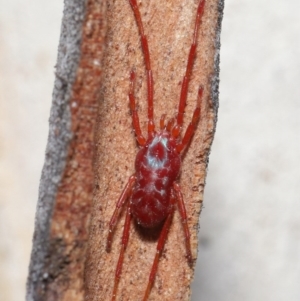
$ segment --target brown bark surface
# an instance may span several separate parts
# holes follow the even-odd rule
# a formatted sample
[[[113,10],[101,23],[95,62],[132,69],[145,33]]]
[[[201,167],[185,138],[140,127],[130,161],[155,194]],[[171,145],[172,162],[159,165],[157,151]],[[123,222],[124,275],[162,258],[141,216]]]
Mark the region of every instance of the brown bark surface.
[[[124,211],[120,216],[113,238],[112,252],[107,253],[105,249],[109,221],[119,196],[130,175],[134,173],[134,160],[138,149],[132,129],[128,102],[129,74],[133,68],[137,76],[135,91],[142,131],[146,137],[147,108],[145,67],[138,31],[128,0],[98,1],[66,0],[57,67],[46,159],[41,180],[32,255],[27,286],[27,300],[111,300],[114,275],[119,254],[124,216]],[[206,6],[198,37],[198,47],[189,90],[184,122],[184,130],[190,121],[196,102],[199,84],[204,86],[204,98],[201,119],[189,149],[184,156],[179,182],[182,189],[187,211],[193,255],[196,260],[199,215],[201,211],[208,156],[216,124],[218,100],[219,37],[223,6],[223,0],[206,0]],[[176,116],[182,79],[185,71],[189,49],[191,44],[197,5],[198,1],[167,0],[163,2],[156,0],[138,2],[148,39],[154,79],[154,105],[155,123],[157,127],[162,114],[167,114],[167,119]],[[155,282],[149,300],[189,300],[193,270],[187,264],[183,230],[177,209],[160,262]],[[125,255],[123,270],[116,300],[141,300],[145,290],[156,248],[158,233],[140,231],[132,222],[129,243]]]
[[[92,213],[86,269],[86,278],[87,300],[107,300],[111,298],[115,271],[120,249],[125,209],[121,214],[114,234],[112,250],[109,254],[105,249],[109,222],[119,196],[129,178],[134,172],[134,161],[138,149],[133,131],[128,101],[129,81],[130,70],[135,69],[137,76],[135,90],[142,131],[146,136],[147,112],[147,96],[144,57],[141,50],[140,39],[133,13],[128,2],[118,0],[108,5],[107,16],[108,24],[106,53],[104,57],[103,66],[104,77],[102,83],[102,92],[100,100],[99,119],[96,135],[97,146],[96,167],[96,188]],[[187,210],[193,256],[197,258],[198,222],[202,206],[204,186],[208,156],[214,133],[216,118],[216,98],[213,94],[216,69],[217,33],[220,10],[218,1],[208,0],[206,4],[202,24],[199,31],[197,55],[193,70],[185,113],[184,130],[190,121],[196,102],[199,84],[204,86],[204,99],[201,118],[196,133],[190,146],[184,157],[179,183],[181,187]],[[191,44],[198,1],[152,1],[142,1],[140,7],[145,33],[148,38],[154,81],[154,105],[155,123],[157,127],[162,114],[167,114],[167,120],[176,115],[179,99],[182,79],[185,71],[189,51]],[[190,300],[190,286],[194,271],[187,265],[184,234],[178,211],[176,210],[166,245],[160,261],[155,283],[149,300]],[[142,231],[132,222],[129,242],[125,255],[122,274],[118,289],[117,300],[141,300],[145,291],[156,249],[157,239],[152,231]]]
[[[53,102],[50,119],[50,129],[46,154],[46,158],[41,179],[32,254],[27,285],[27,300],[58,300],[75,301],[84,300],[84,267],[94,183],[93,163],[95,146],[94,139],[98,105],[101,74],[101,61],[103,52],[105,28],[103,4],[96,1],[66,0],[62,25],[62,30],[56,69],[56,77],[53,95]]]

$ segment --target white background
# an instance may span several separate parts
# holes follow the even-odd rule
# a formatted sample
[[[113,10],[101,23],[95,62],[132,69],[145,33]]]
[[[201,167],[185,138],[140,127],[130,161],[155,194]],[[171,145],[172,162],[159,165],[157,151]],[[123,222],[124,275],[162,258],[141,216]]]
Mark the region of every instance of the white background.
[[[222,32],[220,101],[219,118],[211,155],[204,202],[205,206],[201,216],[200,245],[196,276],[193,288],[193,301],[300,301],[300,293],[300,119],[300,2],[296,0],[252,0],[226,0]],[[62,0],[9,0],[0,0],[0,254],[0,301],[23,301],[30,254],[39,181],[43,163],[48,131],[48,122],[63,5]]]

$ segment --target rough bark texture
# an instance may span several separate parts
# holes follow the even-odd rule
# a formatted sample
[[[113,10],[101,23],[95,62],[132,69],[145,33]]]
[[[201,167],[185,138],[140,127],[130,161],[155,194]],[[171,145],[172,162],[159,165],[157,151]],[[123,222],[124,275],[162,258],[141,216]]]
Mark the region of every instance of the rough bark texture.
[[[46,157],[41,179],[32,254],[27,285],[27,300],[84,300],[83,275],[90,214],[94,179],[93,170],[94,148],[94,132],[97,116],[97,104],[100,85],[101,67],[101,59],[104,45],[103,4],[94,1],[74,0],[65,0],[65,5],[56,71],[56,77],[53,95],[53,101],[50,119],[50,131],[46,153]]]
[[[135,90],[143,132],[146,136],[146,83],[144,62],[137,27],[128,1],[66,0],[50,122],[50,130],[45,163],[41,180],[31,263],[27,287],[27,300],[110,300],[124,221],[123,213],[116,227],[111,253],[105,251],[108,223],[118,198],[129,176],[134,173],[134,163],[137,147],[132,129],[128,101],[129,77],[130,70],[135,69],[137,78]],[[200,123],[190,146],[184,157],[181,175],[179,180],[185,201],[191,237],[193,256],[197,257],[197,240],[199,215],[201,211],[208,156],[217,120],[220,31],[224,0],[207,0],[202,24],[199,31],[197,55],[194,66],[185,113],[184,130],[190,120],[195,106],[199,84],[204,86],[204,101]],[[199,1],[164,0],[141,1],[140,6],[145,32],[148,37],[154,80],[154,109],[156,126],[162,114],[166,113],[168,118],[176,116],[181,84],[191,43],[196,10]],[[185,258],[184,236],[178,212],[174,216],[167,242],[159,264],[157,276],[149,300],[189,300],[193,270],[189,267]],[[142,233],[132,224],[128,248],[125,253],[124,266],[116,300],[140,300],[145,290],[157,243],[151,232]]]

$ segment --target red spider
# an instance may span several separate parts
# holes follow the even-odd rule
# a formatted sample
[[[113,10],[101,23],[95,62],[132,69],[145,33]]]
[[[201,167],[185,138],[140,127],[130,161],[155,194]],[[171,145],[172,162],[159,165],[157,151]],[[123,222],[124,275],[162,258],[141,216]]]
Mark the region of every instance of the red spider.
[[[203,87],[199,88],[197,103],[192,119],[182,139],[180,137],[190,77],[196,51],[198,30],[204,10],[205,0],[200,0],[197,12],[192,44],[190,49],[186,71],[182,85],[177,117],[170,120],[166,126],[164,114],[160,120],[160,129],[156,132],[153,120],[153,81],[148,44],[144,31],[140,13],[136,0],[129,0],[131,6],[134,13],[141,38],[141,43],[146,65],[148,94],[148,138],[146,139],[141,132],[134,94],[135,72],[131,71],[129,97],[134,129],[138,143],[141,147],[136,157],[135,164],[135,173],[131,176],[118,201],[114,212],[109,224],[109,232],[107,242],[107,250],[109,251],[111,247],[113,230],[116,224],[120,209],[129,199],[123,233],[121,249],[116,270],[112,301],[116,299],[117,289],[121,273],[125,250],[128,243],[131,218],[134,218],[139,225],[146,228],[152,228],[163,223],[157,246],[157,250],[152,267],[148,283],[143,300],[147,300],[154,281],[157,270],[160,255],[164,247],[177,200],[178,207],[184,228],[187,257],[191,267],[193,263],[190,244],[190,238],[185,207],[180,187],[176,180],[178,179],[181,165],[181,153],[188,145],[194,133],[200,117]]]

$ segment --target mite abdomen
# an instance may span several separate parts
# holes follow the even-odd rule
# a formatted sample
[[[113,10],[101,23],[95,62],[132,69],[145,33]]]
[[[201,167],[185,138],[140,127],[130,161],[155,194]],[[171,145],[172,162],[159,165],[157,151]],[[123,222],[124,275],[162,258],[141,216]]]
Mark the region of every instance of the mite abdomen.
[[[162,180],[149,181],[144,185],[144,179],[141,179],[142,184],[138,181],[132,195],[131,200],[131,211],[138,223],[147,228],[154,227],[161,223],[165,219],[169,212],[169,207],[170,193],[171,189],[169,183],[166,185],[162,185]]]

